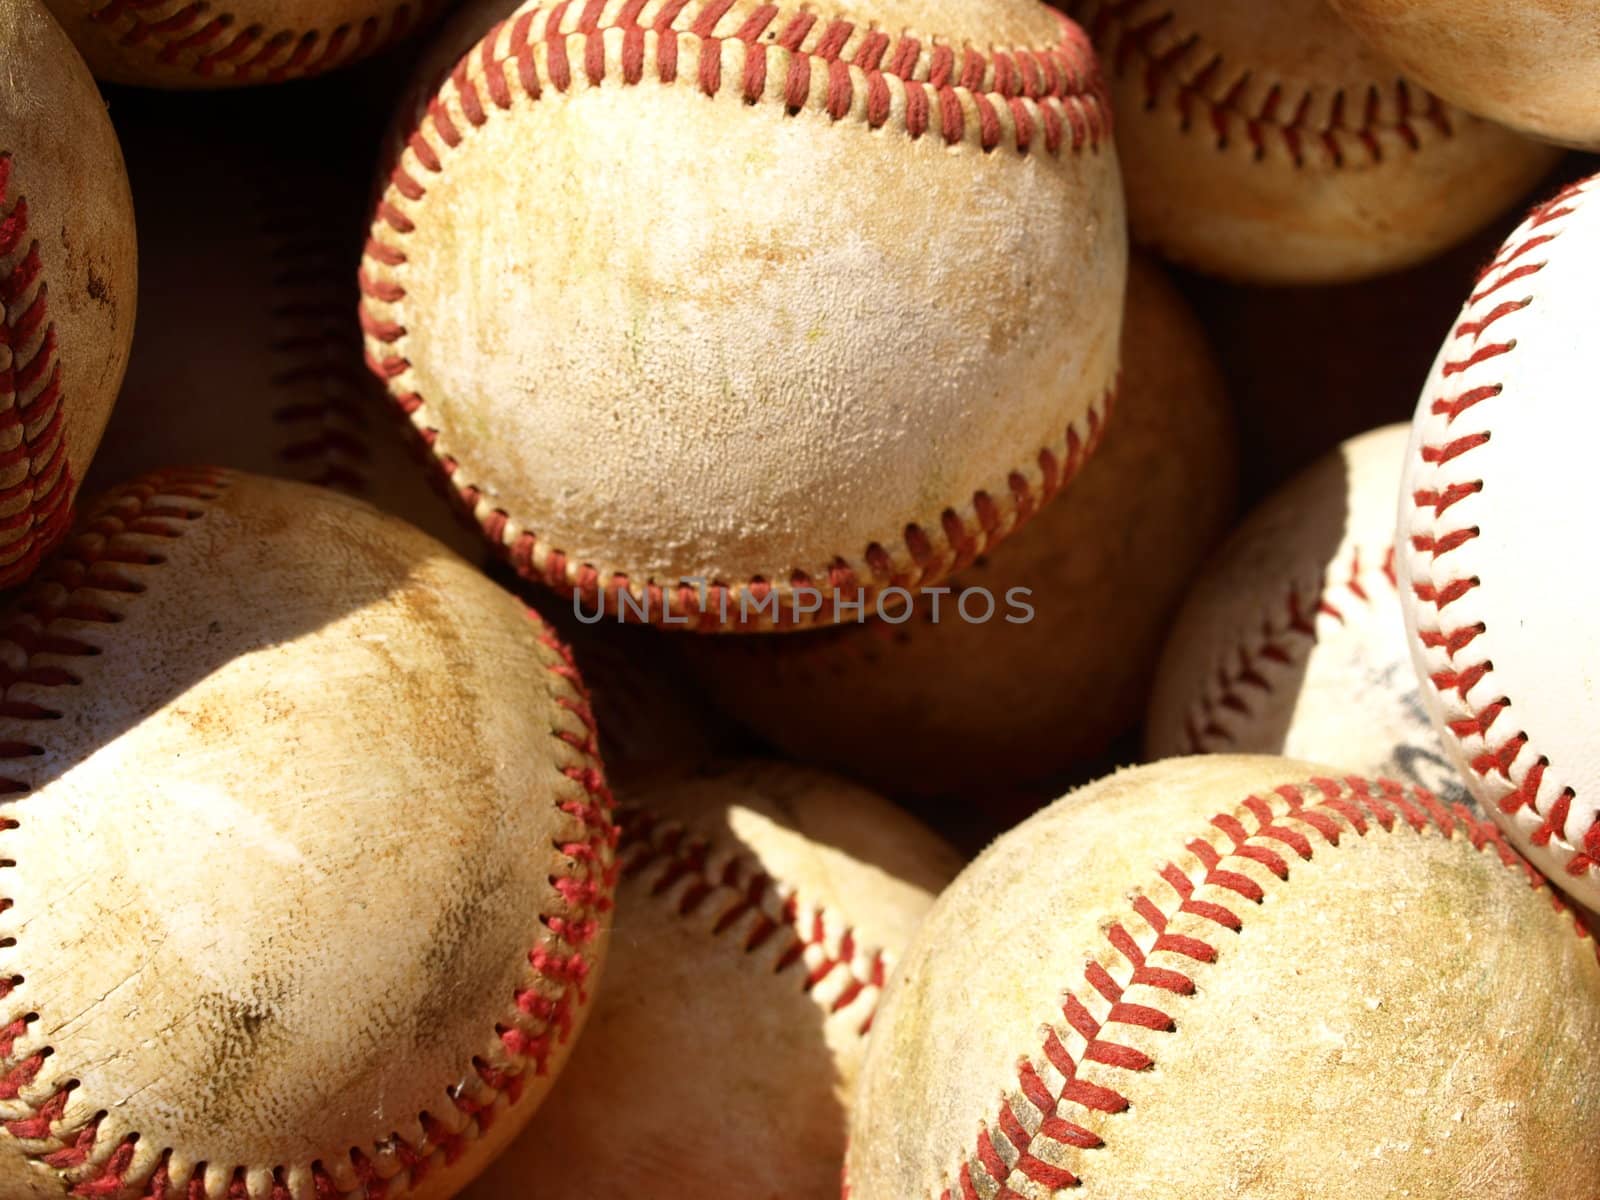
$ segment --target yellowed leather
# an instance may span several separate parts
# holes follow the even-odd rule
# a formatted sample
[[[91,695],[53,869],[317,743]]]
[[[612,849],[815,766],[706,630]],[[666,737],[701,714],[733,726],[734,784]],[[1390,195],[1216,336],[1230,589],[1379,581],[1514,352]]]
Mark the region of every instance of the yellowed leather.
[[[305,146],[264,122],[242,121],[238,104],[195,114],[192,96],[149,98],[120,117],[138,212],[142,264],[140,316],[127,372],[87,488],[92,493],[153,469],[176,465],[220,466],[339,488],[406,519],[470,560],[485,557],[477,532],[420,470],[424,454],[361,364],[352,263],[358,252],[364,184],[333,159],[327,134]]]
[[[1464,238],[1521,197],[1557,160],[1552,150],[1438,102],[1365,47],[1322,0],[1062,0],[1061,6],[1094,34],[1113,90],[1133,235],[1169,257],[1208,272],[1259,283],[1318,283],[1360,278],[1423,260]]]
[[[156,0],[148,4],[128,0],[45,0],[100,80],[163,88],[209,88],[278,81],[316,74],[355,61],[382,48],[419,26],[440,6],[441,0]]]
[[[361,502],[308,486],[241,475],[168,473],[107,494],[67,549],[0,625],[6,687],[0,775],[15,794],[4,808],[0,988],[0,1196],[145,1195],[165,1177],[170,1196],[321,1199],[315,1174],[338,1196],[410,1196],[443,1200],[469,1179],[539,1105],[582,1022],[608,929],[610,838],[590,726],[564,659],[517,603],[436,542]]]
[[[0,222],[27,220],[8,254],[0,240],[0,371],[7,374],[0,391],[6,413],[26,410],[25,438],[31,446],[26,458],[0,468],[0,521],[9,526],[0,537],[0,588],[20,582],[49,543],[66,531],[65,510],[93,458],[126,365],[136,306],[136,252],[132,205],[121,152],[93,79],[65,36],[37,0],[14,0],[0,10],[0,159],[9,159],[8,179],[0,188]],[[59,510],[63,519],[51,524],[49,499],[64,470],[68,481]],[[10,454],[20,443],[18,427],[0,429],[0,454]],[[35,407],[54,383],[59,389],[57,403]],[[29,509],[34,519],[11,530],[12,519]],[[61,421],[59,441],[46,432],[57,414]],[[38,273],[29,271],[30,252],[37,252]],[[64,442],[64,465],[53,453]]]
[[[848,1165],[851,1200],[926,1200],[959,1190],[964,1167],[981,1197],[997,1195],[976,1148],[985,1129],[1014,1196],[1178,1200],[1440,1200],[1475,1194],[1510,1200],[1586,1200],[1594,1194],[1587,1153],[1600,1110],[1592,1057],[1600,1047],[1600,971],[1593,942],[1500,841],[1473,843],[1458,824],[1447,839],[1419,799],[1368,806],[1348,783],[1330,805],[1308,780],[1323,770],[1283,759],[1209,757],[1173,760],[1120,773],[1073,794],[1000,838],[943,894],[905,957],[879,1011],[854,1111]],[[1081,1127],[1082,1149],[1055,1141],[1021,1091],[1022,1062],[1034,1063],[1045,1091],[1059,1094],[1063,1078],[1042,1054],[1050,1030],[1076,1066],[1077,1091],[1050,1115]],[[1034,1154],[1082,1181],[1055,1191],[1028,1178],[1009,1128]],[[1087,1035],[1066,1024],[1072,996],[1088,1012]],[[1276,831],[1262,836],[1248,796],[1262,801]],[[1238,820],[1248,853],[1239,853],[1220,813]],[[1114,940],[1145,959],[1140,983]],[[1165,949],[1138,906],[1165,920]],[[1163,868],[1192,892],[1187,912]],[[1089,984],[1093,963],[1110,976],[1102,992]],[[1117,1106],[1082,1088],[1105,1088],[1127,1103]],[[1194,845],[1221,857],[1212,875]],[[1001,1122],[1007,1103],[1018,1125]]]
[[[744,0],[725,11],[706,41],[692,33],[705,6],[692,2],[673,19],[674,36],[644,35],[632,84],[623,0],[604,5],[595,36],[579,32],[579,5],[548,30],[549,9],[479,0],[418,72],[420,104],[396,129],[395,152],[364,265],[369,354],[453,467],[456,486],[474,489],[480,517],[524,571],[569,587],[673,585],[692,576],[742,592],[758,576],[785,596],[797,571],[823,587],[842,568],[867,588],[882,585],[867,551],[881,546],[889,572],[934,582],[956,565],[944,518],[953,512],[976,554],[1015,523],[1017,487],[1042,488],[1041,450],[1062,460],[1113,381],[1125,252],[1118,173],[1108,135],[1045,150],[1041,109],[1070,126],[1102,116],[1087,58],[1071,97],[1021,102],[1034,138],[1024,155],[989,65],[981,98],[1004,114],[998,143],[985,152],[977,95],[908,85],[966,113],[953,145],[938,122],[911,137],[900,76],[841,67],[853,106],[830,113],[826,46],[837,9],[822,9],[795,56],[777,43],[799,10],[762,11],[765,76],[752,86],[740,30],[759,10]],[[1026,0],[982,0],[935,10],[914,2],[855,21],[836,59],[851,63],[881,30],[891,65],[903,34],[919,38],[912,74],[926,80],[938,46],[982,54],[1082,45],[1055,14]],[[435,95],[431,84],[478,32],[504,19]],[[930,543],[920,565],[906,545],[913,524]],[[676,48],[675,82],[662,83],[665,42]],[[874,130],[870,94],[880,86],[888,100]],[[810,82],[795,106],[787,88],[802,69]],[[653,26],[663,5],[651,0],[636,25]],[[720,81],[708,97],[701,55]],[[985,530],[976,493],[994,502]],[[541,91],[530,100],[520,60]]]
[[[876,795],[820,772],[770,763],[744,762],[624,797],[623,881],[605,984],[572,1063],[534,1122],[465,1194],[463,1200],[584,1200],[604,1196],[678,1200],[832,1200],[837,1196],[847,1108],[863,1049],[863,1030],[879,999],[878,967],[887,971],[959,864],[941,840]]]
[[[903,625],[883,621],[786,638],[684,639],[683,651],[722,708],[795,757],[838,768],[896,794],[1029,783],[1094,752],[1138,720],[1162,638],[1182,595],[1232,514],[1238,464],[1230,415],[1218,367],[1192,314],[1155,264],[1134,258],[1123,323],[1123,384],[1103,442],[1069,493],[1001,547],[955,577],[935,619],[930,599]],[[957,597],[963,588],[986,589],[996,602],[993,619],[977,624],[963,620]],[[1006,615],[1022,616],[1006,598],[1013,588],[1026,588],[1034,616],[1026,623],[1007,623]],[[981,616],[987,602],[976,596],[968,611]]]
[[[1519,0],[1514,5],[1485,0],[1330,0],[1335,10],[1379,52],[1396,62],[1402,70],[1462,107],[1540,138],[1593,150],[1600,147],[1600,109],[1595,102],[1595,78],[1600,69],[1600,11],[1588,0]]]

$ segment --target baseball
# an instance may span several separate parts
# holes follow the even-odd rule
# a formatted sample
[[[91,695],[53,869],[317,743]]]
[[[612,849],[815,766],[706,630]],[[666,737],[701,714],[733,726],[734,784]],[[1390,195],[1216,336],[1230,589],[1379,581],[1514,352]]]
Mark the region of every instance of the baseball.
[[[359,250],[364,188],[341,169],[342,139],[283,130],[281,117],[251,122],[232,97],[215,99],[208,113],[190,114],[188,97],[140,97],[146,103],[121,105],[118,120],[130,158],[142,261],[139,320],[124,381],[87,485],[92,492],[170,464],[206,464],[343,489],[411,522],[467,558],[484,558],[476,531],[418,469],[423,450],[405,445],[412,434],[362,366],[352,263]],[[196,135],[215,148],[203,156],[193,153]]]
[[[1198,753],[1267,753],[1338,764],[1343,769],[1415,783],[1448,800],[1466,800],[1464,785],[1443,752],[1419,691],[1403,629],[1394,563],[1395,506],[1410,428],[1402,424],[1383,427],[1345,442],[1260,506],[1230,539],[1196,584],[1167,640],[1146,721],[1146,752],[1151,759]]]
[[[1600,908],[1600,767],[1593,736],[1600,700],[1594,665],[1600,660],[1600,634],[1592,627],[1587,584],[1590,451],[1600,420],[1590,403],[1592,318],[1600,291],[1600,184],[1592,177],[1570,186],[1534,210],[1481,275],[1436,361],[1417,408],[1400,491],[1398,560],[1404,619],[1423,694],[1451,760],[1515,846],[1584,905]]]
[[[120,148],[93,80],[68,40],[37,0],[14,0],[0,9],[0,197],[0,589],[21,584],[70,527],[72,503],[100,439],[126,364],[136,305],[136,250],[132,203]]]
[[[880,1005],[851,1122],[847,1175],[850,1200],[1094,1197],[1243,1200],[1487,1196],[1503,1200],[1586,1200],[1594,1194],[1589,1137],[1599,1124],[1600,964],[1586,930],[1489,825],[1401,784],[1320,777],[1319,768],[1274,758],[1199,757],[1125,771],[1073,794],[1003,836],[942,895],[908,950]]]
[[[517,1132],[550,1087],[584,1018],[608,935],[614,832],[584,696],[563,650],[519,604],[433,540],[364,504],[318,488],[222,472],[168,471],[107,493],[0,623],[6,706],[0,715],[5,893],[0,969],[0,1195],[32,1199],[96,1196],[270,1200],[453,1195]]]
[[[1600,70],[1600,12],[1588,0],[1524,0],[1515,4],[1471,0],[1329,0],[1336,11],[1379,52],[1394,61],[1406,74],[1463,108],[1538,137],[1573,146],[1600,150],[1600,109],[1595,102],[1595,79]]]
[[[913,608],[885,605],[886,616],[858,625],[782,638],[688,639],[682,651],[722,708],[795,757],[833,766],[896,794],[934,793],[1031,783],[1095,754],[1135,723],[1145,703],[1161,638],[1190,580],[1230,521],[1237,468],[1231,416],[1218,370],[1193,315],[1156,265],[1135,258],[1130,274],[1123,328],[1125,375],[1105,437],[1068,497],[1047,507],[1015,537],[953,578],[948,589]],[[957,756],[929,752],[941,745],[964,747]]]
[[[417,99],[398,123],[361,270],[368,360],[431,443],[439,463],[513,567],[632,620],[709,629],[753,629],[836,621],[836,599],[867,603],[886,586],[936,585],[1007,534],[1076,471],[1114,384],[1126,255],[1120,185],[1099,71],[1081,30],[1031,0],[939,6],[892,4],[877,22],[858,9],[691,2],[544,7],[479,0],[420,71]]]
[[[604,987],[572,1063],[529,1128],[464,1196],[464,1200],[498,1200],[527,1196],[564,1200],[609,1196],[674,1200],[739,1199],[832,1200],[838,1195],[848,1105],[884,980],[934,900],[960,867],[952,851],[909,817],[872,793],[815,771],[758,762],[744,762],[627,797],[622,804],[618,912]]]
[[[1324,0],[1057,0],[1092,36],[1107,71],[1117,114],[1117,140],[1128,189],[1129,220],[1135,236],[1177,261],[1207,272],[1252,282],[1306,284],[1358,279],[1429,258],[1470,234],[1522,196],[1556,161],[1556,152],[1451,107],[1403,77],[1343,24]]]
[[[272,83],[315,75],[371,55],[420,25],[438,9],[440,0],[44,0],[77,46],[97,78],[108,82],[174,89],[213,88],[256,83]]]

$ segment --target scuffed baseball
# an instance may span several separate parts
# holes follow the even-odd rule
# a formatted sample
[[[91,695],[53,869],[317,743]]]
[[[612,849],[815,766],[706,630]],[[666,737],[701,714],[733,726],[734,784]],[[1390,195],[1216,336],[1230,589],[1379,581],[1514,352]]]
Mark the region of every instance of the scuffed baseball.
[[[1600,1047],[1600,964],[1586,930],[1488,824],[1402,785],[1320,777],[1321,769],[1284,759],[1207,756],[1128,770],[1074,793],[1000,838],[940,898],[904,958],[879,1008],[851,1123],[847,1174],[850,1200],[966,1200],[970,1197],[1267,1200],[1430,1198],[1483,1195],[1509,1200],[1586,1200],[1593,1192],[1588,1136],[1600,1123],[1600,1087],[1590,1066]]]
[[[1124,370],[1119,398],[1103,439],[1073,489],[1002,546],[953,578],[947,595],[925,599],[904,622],[905,605],[885,605],[892,618],[782,638],[688,639],[682,651],[721,708],[793,756],[838,768],[895,794],[944,792],[1032,783],[1096,753],[1136,722],[1145,704],[1162,636],[1191,579],[1232,517],[1237,469],[1232,420],[1217,365],[1192,314],[1156,265],[1133,260],[1124,321]]]
[[[1535,136],[1571,146],[1600,150],[1600,106],[1596,102],[1596,79],[1600,72],[1600,10],[1589,0],[1521,0],[1513,4],[1487,0],[1329,0],[1336,11],[1379,52],[1395,62],[1407,74],[1462,108]]]
[[[1447,761],[1420,695],[1406,642],[1394,567],[1395,505],[1410,427],[1390,425],[1349,440],[1307,470],[1254,511],[1209,565],[1189,596],[1163,650],[1145,729],[1148,758],[1205,753],[1265,753],[1336,764],[1345,770],[1415,783],[1448,800],[1466,799],[1465,783]]]
[[[0,13],[0,219],[0,589],[21,584],[70,528],[72,503],[95,452],[125,369],[135,316],[137,280],[134,216],[121,151],[92,78],[63,32],[36,0],[10,0]]]
[[[45,0],[98,78],[107,82],[173,89],[219,88],[258,83],[273,83],[316,75],[370,56],[422,25],[441,7],[441,0]]]
[[[1113,385],[1126,251],[1119,179],[1099,70],[1080,30],[1032,0],[805,9],[752,4],[545,6],[482,0],[466,9],[418,74],[418,94],[397,120],[362,270],[368,360],[431,443],[441,465],[515,569],[640,620],[726,630],[833,621],[832,604],[795,603],[796,589],[869,596],[888,584],[937,583],[998,541],[1078,469]]]
[[[608,935],[614,832],[584,696],[566,653],[518,603],[436,542],[365,504],[318,488],[232,473],[168,471],[109,492],[0,622],[5,702],[0,718],[4,911],[0,927],[0,1195],[33,1199],[93,1196],[250,1200],[452,1196],[515,1134],[550,1088],[585,1017]]]
[[[737,1197],[746,1200],[833,1200],[838,1196],[848,1105],[882,986],[936,895],[960,867],[952,851],[918,823],[877,796],[821,772],[752,760],[624,798],[616,924],[604,986],[571,1065],[532,1124],[464,1196],[464,1200],[535,1196],[549,1200],[589,1200],[597,1195],[675,1200]]]
[[[1422,691],[1451,761],[1514,844],[1564,889],[1589,907],[1600,907],[1600,758],[1594,735],[1600,708],[1600,634],[1594,627],[1587,581],[1596,512],[1591,456],[1600,424],[1593,400],[1593,318],[1600,295],[1600,181],[1593,177],[1574,183],[1535,209],[1483,271],[1442,348],[1416,409],[1400,494],[1398,560],[1405,624]]]
[[[485,559],[475,529],[419,470],[425,450],[405,444],[413,435],[362,366],[352,263],[358,254],[366,189],[347,169],[354,138],[293,127],[244,96],[214,97],[196,114],[191,96],[145,97],[118,110],[140,220],[141,274],[139,316],[127,372],[88,482],[91,493],[172,464],[218,466],[327,486],[358,496],[405,519],[470,559]]]
[[[1428,259],[1473,232],[1522,196],[1556,162],[1556,152],[1442,103],[1366,47],[1323,0],[1055,0],[1090,31],[1108,74],[1118,116],[1117,137],[1127,183],[1130,225],[1136,238],[1185,265],[1238,280],[1265,283],[1325,283],[1365,277]]]

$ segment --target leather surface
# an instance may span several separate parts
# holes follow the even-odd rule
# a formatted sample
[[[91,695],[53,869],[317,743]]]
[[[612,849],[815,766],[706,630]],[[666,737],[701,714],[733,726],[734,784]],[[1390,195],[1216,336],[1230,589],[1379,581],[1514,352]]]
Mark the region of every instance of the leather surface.
[[[682,651],[724,710],[797,758],[827,764],[896,794],[984,787],[1035,780],[1099,749],[1139,719],[1162,638],[1185,589],[1232,516],[1237,467],[1231,418],[1219,371],[1192,313],[1150,259],[1134,258],[1123,325],[1123,374],[1118,398],[1102,442],[1071,489],[1000,547],[952,579],[936,620],[929,600],[901,625],[881,620],[784,638],[686,639]],[[958,596],[966,588],[986,589],[996,606],[988,622],[964,620]],[[1028,589],[1032,617],[1025,624],[1007,596],[1015,588]],[[979,595],[966,604],[979,617],[988,603]]]
[[[137,266],[133,208],[121,152],[95,83],[62,31],[35,0],[16,0],[0,9],[0,56],[8,66],[0,80],[0,154],[10,157],[9,182],[0,198],[4,218],[17,219],[19,202],[25,204],[26,226],[11,254],[0,256],[0,269],[8,294],[0,315],[7,326],[3,365],[28,377],[16,399],[32,413],[24,428],[30,441],[40,437],[54,410],[32,411],[32,406],[54,383],[58,386],[67,471],[74,489],[80,484],[99,443],[127,361],[137,302]],[[30,469],[41,492],[56,478],[42,457]],[[7,497],[0,515],[9,524],[24,500]],[[28,252],[37,251],[39,272],[24,286]],[[4,450],[18,444],[14,426],[4,433]],[[19,546],[13,544],[3,555],[9,563]],[[17,536],[8,528],[5,542]]]
[[[963,1170],[978,1195],[997,1195],[996,1174],[1024,1200],[1064,1195],[1152,1200],[1367,1200],[1488,1194],[1512,1200],[1580,1200],[1593,1194],[1584,1166],[1588,1134],[1600,1117],[1600,1091],[1587,1064],[1600,1043],[1600,970],[1593,943],[1515,856],[1452,821],[1442,808],[1359,785],[1311,785],[1321,769],[1281,759],[1205,756],[1125,771],[1073,794],[1001,837],[941,897],[903,960],[877,1017],[852,1120],[848,1172],[851,1200],[922,1200],[963,1195]],[[1020,1086],[1023,1062],[1036,1074],[1027,1091]],[[1052,1063],[1076,1064],[1069,1081]]]
[[[1194,753],[1267,753],[1325,762],[1365,775],[1380,775],[1418,784],[1451,801],[1467,798],[1466,783],[1447,760],[1419,691],[1405,636],[1393,563],[1395,509],[1410,427],[1399,423],[1352,438],[1309,468],[1256,509],[1221,550],[1194,587],[1168,637],[1146,721],[1146,752],[1151,759]]]
[[[1134,237],[1178,261],[1208,272],[1249,282],[1310,284],[1358,279],[1427,259],[1473,232],[1523,195],[1559,157],[1547,147],[1440,105],[1362,43],[1320,0],[1068,0],[1062,7],[1093,33],[1113,90]]]
[[[1412,77],[1455,104],[1506,125],[1555,142],[1590,149],[1600,148],[1600,112],[1595,103],[1595,78],[1600,69],[1600,14],[1588,0],[1523,0],[1511,5],[1475,0],[1329,0],[1333,7],[1363,38]]]
[[[624,872],[606,981],[570,1068],[524,1135],[464,1194],[465,1200],[498,1200],[526,1196],[563,1200],[608,1196],[677,1200],[830,1200],[837,1195],[847,1109],[882,980],[959,863],[952,851],[916,821],[865,789],[814,770],[761,762],[742,762],[623,797]]]
[[[1,1072],[27,1085],[0,1102],[0,1195],[141,1194],[159,1169],[173,1192],[204,1199],[376,1195],[451,1196],[539,1105],[585,1015],[587,990],[533,964],[575,955],[595,971],[609,921],[584,940],[556,935],[597,914],[559,889],[587,879],[603,894],[610,845],[584,771],[594,770],[579,694],[521,606],[436,542],[360,502],[298,484],[244,476],[171,473],[109,494],[39,588],[5,623],[6,715],[1,724],[8,791],[0,979]],[[543,1075],[501,1032],[549,1038]]]

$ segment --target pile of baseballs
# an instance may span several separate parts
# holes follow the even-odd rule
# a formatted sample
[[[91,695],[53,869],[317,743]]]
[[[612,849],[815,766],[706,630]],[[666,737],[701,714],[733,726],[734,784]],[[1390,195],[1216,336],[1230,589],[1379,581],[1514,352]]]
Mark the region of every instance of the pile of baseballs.
[[[336,0],[0,0],[0,1200],[1568,1200],[1600,1198],[1591,1148],[1600,1138],[1600,636],[1589,609],[1600,522],[1600,220],[1600,4],[1590,0]]]

